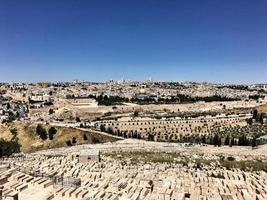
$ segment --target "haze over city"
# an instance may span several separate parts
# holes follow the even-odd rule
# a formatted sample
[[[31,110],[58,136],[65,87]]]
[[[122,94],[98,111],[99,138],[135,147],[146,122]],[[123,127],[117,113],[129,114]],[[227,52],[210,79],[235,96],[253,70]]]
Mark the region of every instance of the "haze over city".
[[[0,81],[6,82],[69,81],[75,79],[91,81],[105,81],[111,79],[117,80],[122,78],[134,80],[144,80],[151,76],[157,80],[172,81],[199,81],[233,83],[266,83],[267,66],[267,24],[267,2],[263,0],[250,1],[246,0],[229,1],[217,0],[193,1],[154,1],[150,0],[144,1],[96,1],[48,0],[44,1],[38,0],[12,1],[0,0]]]

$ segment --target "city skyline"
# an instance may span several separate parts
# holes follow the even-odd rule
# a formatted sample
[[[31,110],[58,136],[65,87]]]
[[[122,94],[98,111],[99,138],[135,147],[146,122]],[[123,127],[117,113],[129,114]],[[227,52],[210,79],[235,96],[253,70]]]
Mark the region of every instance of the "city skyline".
[[[200,2],[196,1],[107,1],[28,1],[0,1],[0,82],[13,82],[70,81],[75,79],[100,82],[112,79],[117,80],[122,78],[134,80],[146,80],[149,76],[156,80],[184,82],[188,81],[242,84],[266,83],[267,65],[267,30],[266,25],[267,15],[265,11],[267,7],[267,2],[261,0],[253,1],[214,1],[208,0]]]

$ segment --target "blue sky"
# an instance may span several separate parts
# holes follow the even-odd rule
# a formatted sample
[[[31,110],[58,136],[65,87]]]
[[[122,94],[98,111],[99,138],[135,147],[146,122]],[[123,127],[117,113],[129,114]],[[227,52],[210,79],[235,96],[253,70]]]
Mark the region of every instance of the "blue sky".
[[[151,77],[158,80],[223,82],[228,83],[256,83],[267,82],[267,0],[261,0],[123,0],[24,0],[0,0],[0,82],[13,81],[61,81],[77,79],[92,81],[100,81],[123,78],[135,80],[143,80]]]

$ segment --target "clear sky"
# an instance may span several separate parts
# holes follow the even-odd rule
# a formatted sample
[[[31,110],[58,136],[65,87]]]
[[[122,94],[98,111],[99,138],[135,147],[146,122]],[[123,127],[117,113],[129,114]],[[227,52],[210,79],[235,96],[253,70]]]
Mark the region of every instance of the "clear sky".
[[[134,80],[143,80],[151,77],[157,80],[222,82],[231,83],[267,83],[267,0],[261,0],[123,0],[0,0],[0,82],[11,81],[63,81],[75,79],[93,81],[100,81],[112,79],[117,80],[122,78]]]

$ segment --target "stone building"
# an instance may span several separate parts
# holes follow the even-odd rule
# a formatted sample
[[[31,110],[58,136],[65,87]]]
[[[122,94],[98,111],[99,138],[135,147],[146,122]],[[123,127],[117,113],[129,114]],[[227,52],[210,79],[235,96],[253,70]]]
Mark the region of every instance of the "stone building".
[[[99,162],[100,160],[100,151],[97,149],[87,149],[85,150],[81,150],[79,156],[79,162],[82,163],[95,162]]]

